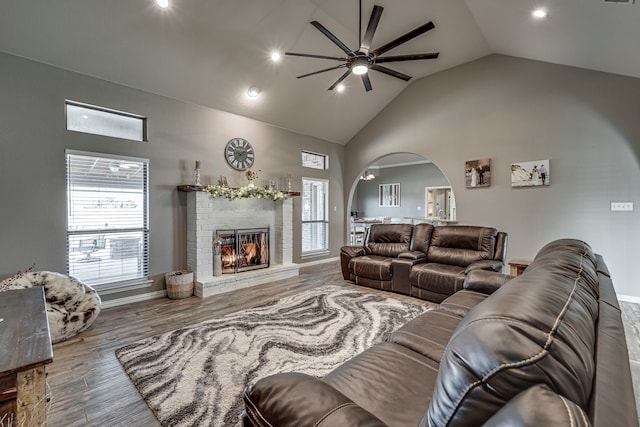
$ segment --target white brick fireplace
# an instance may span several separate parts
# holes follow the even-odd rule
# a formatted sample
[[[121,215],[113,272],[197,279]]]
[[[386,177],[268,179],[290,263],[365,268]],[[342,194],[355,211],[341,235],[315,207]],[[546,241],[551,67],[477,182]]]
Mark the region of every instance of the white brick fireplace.
[[[299,265],[292,262],[293,211],[292,198],[277,202],[261,199],[241,199],[232,201],[222,198],[211,199],[207,193],[198,190],[187,192],[187,262],[189,269],[194,272],[195,294],[201,298],[299,275]],[[269,268],[213,277],[213,241],[216,230],[228,229],[255,228],[258,227],[270,227],[270,264]]]

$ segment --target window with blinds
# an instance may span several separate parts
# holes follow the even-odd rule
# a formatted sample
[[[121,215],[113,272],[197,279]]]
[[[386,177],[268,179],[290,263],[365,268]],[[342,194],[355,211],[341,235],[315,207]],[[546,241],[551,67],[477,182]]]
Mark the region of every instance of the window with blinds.
[[[66,150],[67,225],[67,270],[69,274],[101,290],[141,285],[149,282],[148,178],[148,160],[144,159]]]
[[[309,255],[317,253],[328,251],[328,181],[324,180],[311,179],[303,178],[302,205],[302,255]]]

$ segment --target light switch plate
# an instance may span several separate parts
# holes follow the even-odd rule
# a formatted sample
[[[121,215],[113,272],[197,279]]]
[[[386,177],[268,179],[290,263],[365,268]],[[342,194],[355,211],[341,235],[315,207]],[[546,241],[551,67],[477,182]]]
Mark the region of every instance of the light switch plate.
[[[611,211],[633,211],[633,202],[611,202]]]

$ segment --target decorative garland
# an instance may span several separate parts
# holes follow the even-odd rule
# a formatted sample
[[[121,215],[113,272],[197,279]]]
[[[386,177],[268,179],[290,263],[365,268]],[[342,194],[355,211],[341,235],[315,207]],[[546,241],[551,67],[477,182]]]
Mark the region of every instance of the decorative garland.
[[[233,188],[220,184],[207,186],[205,190],[211,198],[225,198],[230,201],[233,200],[251,198],[266,199],[274,201],[285,200],[289,197],[289,194],[278,190],[272,189],[267,186],[263,187],[256,187],[246,186],[238,188]]]

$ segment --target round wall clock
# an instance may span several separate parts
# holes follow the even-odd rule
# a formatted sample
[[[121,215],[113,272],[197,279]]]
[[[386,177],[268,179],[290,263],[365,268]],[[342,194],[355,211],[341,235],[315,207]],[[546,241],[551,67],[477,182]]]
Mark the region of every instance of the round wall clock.
[[[228,164],[233,168],[241,171],[250,168],[254,162],[255,156],[253,148],[248,141],[242,138],[233,138],[227,144],[225,150],[225,158]]]

